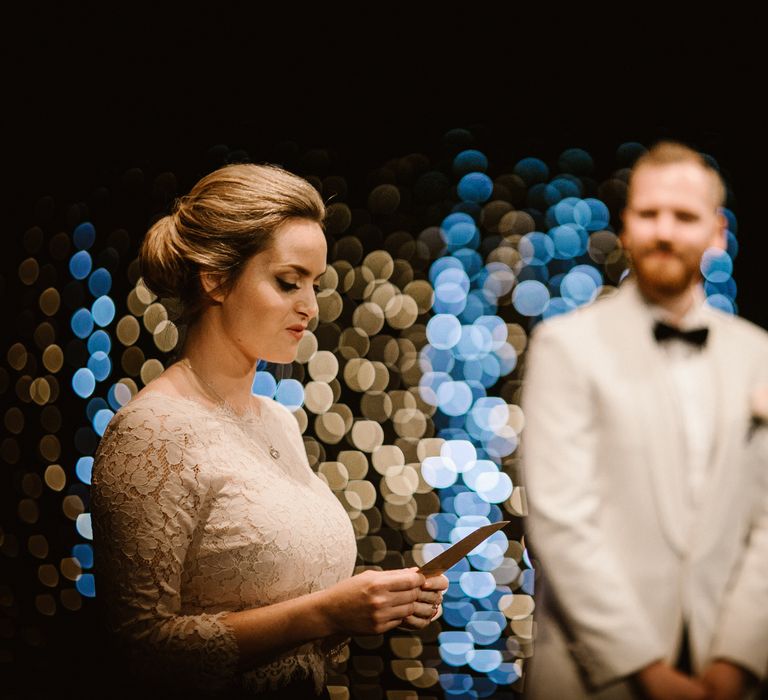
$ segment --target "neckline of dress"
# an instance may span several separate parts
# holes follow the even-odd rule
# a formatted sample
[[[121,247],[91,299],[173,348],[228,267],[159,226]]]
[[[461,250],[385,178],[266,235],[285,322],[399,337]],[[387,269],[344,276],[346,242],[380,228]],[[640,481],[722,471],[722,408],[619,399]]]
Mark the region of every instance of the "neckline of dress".
[[[137,399],[140,401],[151,396],[155,396],[195,405],[198,409],[206,413],[222,416],[239,422],[246,421],[257,424],[263,421],[264,417],[264,411],[260,405],[258,413],[253,406],[248,408],[242,413],[239,413],[226,403],[213,404],[207,405],[192,397],[184,395],[172,395],[152,389],[148,391]],[[255,394],[251,395],[256,397],[260,404],[262,403],[262,398]]]

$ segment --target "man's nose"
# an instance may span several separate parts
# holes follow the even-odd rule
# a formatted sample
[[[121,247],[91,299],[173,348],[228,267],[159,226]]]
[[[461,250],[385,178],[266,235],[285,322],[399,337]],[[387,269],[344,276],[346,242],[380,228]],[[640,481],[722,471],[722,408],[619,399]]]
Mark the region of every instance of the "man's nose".
[[[675,226],[675,217],[670,213],[662,212],[656,217],[655,226],[655,233],[657,238],[663,240],[670,240],[674,236]]]

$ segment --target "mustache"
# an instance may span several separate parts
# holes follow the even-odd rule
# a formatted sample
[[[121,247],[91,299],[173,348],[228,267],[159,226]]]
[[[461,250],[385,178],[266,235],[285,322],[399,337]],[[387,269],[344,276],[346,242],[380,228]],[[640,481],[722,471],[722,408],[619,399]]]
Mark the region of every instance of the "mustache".
[[[679,255],[674,245],[668,241],[657,241],[652,245],[642,250],[642,254],[645,255],[657,252],[670,253],[675,255]]]

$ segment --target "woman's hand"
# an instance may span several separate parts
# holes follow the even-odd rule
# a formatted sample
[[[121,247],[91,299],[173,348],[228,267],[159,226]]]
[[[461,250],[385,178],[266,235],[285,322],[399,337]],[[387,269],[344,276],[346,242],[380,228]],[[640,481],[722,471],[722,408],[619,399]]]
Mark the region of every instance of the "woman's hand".
[[[401,624],[405,619],[417,614],[423,614],[428,610],[434,615],[433,600],[440,590],[422,589],[427,582],[424,576],[418,573],[416,568],[387,571],[377,571],[369,570],[345,580],[319,593],[322,601],[320,606],[331,634],[360,635],[381,634]]]
[[[439,613],[444,591],[448,588],[449,582],[446,576],[438,575],[426,579],[419,592],[413,613],[403,620],[402,626],[412,629],[424,629]]]

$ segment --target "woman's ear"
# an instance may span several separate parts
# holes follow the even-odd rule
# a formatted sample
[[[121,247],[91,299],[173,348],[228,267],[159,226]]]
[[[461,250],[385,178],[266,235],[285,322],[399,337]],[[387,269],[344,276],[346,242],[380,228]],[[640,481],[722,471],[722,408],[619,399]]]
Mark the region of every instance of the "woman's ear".
[[[199,275],[200,282],[202,289],[207,296],[212,300],[220,303],[224,300],[225,294],[222,288],[223,284],[223,280],[222,275],[210,272],[200,272]]]

